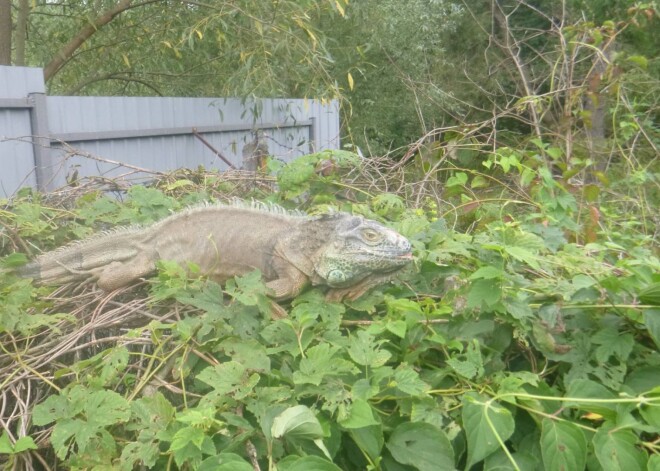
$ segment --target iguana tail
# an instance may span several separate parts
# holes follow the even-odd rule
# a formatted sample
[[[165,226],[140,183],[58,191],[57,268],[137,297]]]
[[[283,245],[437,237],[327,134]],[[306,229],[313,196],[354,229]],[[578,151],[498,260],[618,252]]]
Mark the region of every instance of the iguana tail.
[[[19,276],[33,279],[40,284],[59,284],[96,278],[100,270],[112,263],[128,260],[137,255],[138,251],[131,242],[135,237],[136,230],[130,229],[121,229],[123,230],[104,233],[90,239],[72,243],[56,250],[42,254],[29,263],[21,267],[16,271]]]

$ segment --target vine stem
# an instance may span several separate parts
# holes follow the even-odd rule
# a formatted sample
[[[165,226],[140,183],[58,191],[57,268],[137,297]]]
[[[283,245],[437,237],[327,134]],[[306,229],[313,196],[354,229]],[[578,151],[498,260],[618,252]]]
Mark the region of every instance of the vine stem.
[[[485,411],[485,417],[488,424],[502,450],[503,450],[509,460],[516,471],[521,471],[506,445],[497,431],[493,423],[490,418],[489,413],[491,407],[491,403],[496,400],[494,398],[487,401]]]

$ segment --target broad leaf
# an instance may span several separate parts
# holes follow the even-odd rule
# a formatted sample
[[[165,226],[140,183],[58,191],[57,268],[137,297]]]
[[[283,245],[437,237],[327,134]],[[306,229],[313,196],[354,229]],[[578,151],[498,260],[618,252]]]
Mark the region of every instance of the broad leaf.
[[[205,459],[195,471],[254,471],[254,467],[239,455],[231,453],[220,453],[218,455]]]
[[[548,419],[544,419],[542,423],[541,444],[541,448],[544,466],[547,471],[583,470],[586,462],[587,448],[587,441],[581,429],[572,423]]]
[[[649,333],[658,348],[660,349],[660,309],[652,308],[654,309],[648,309],[644,311],[644,322]]]
[[[349,433],[351,437],[363,453],[367,455],[373,462],[377,461],[380,456],[384,441],[383,433],[381,424],[357,429],[350,429]]]
[[[604,471],[645,471],[648,459],[647,455],[635,446],[638,440],[636,435],[632,431],[624,429],[616,429],[612,426],[607,424],[600,427],[593,437],[593,445],[596,456]]]
[[[495,402],[476,393],[471,392],[464,395],[462,416],[468,444],[467,468],[481,461],[500,447],[513,433],[515,427],[513,417],[509,411]]]
[[[361,428],[373,425],[378,425],[379,423],[374,417],[373,410],[367,401],[358,399],[353,402],[350,407],[347,418],[343,420],[339,420],[339,424],[344,428],[351,429]]]
[[[339,467],[331,462],[316,456],[306,456],[301,458],[297,457],[291,457],[280,462],[277,467],[278,471],[343,471]]]
[[[407,422],[397,426],[386,445],[395,460],[403,464],[410,465],[421,471],[454,470],[454,454],[452,446],[445,433],[431,424],[423,422]]]
[[[499,302],[501,298],[502,292],[501,286],[496,280],[490,279],[479,279],[473,283],[467,297],[467,308],[488,308],[493,306]]]
[[[307,406],[301,405],[288,408],[276,417],[271,428],[271,435],[275,438],[286,436],[313,440],[324,436],[322,428],[318,420],[312,411]]]

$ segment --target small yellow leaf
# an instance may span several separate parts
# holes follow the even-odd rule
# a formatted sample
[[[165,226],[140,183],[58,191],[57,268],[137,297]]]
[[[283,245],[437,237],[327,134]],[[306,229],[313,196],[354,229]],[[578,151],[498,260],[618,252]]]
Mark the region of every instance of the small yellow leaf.
[[[345,11],[342,5],[341,4],[340,0],[335,0],[335,4],[338,11],[342,17],[345,16]]]
[[[309,35],[313,42],[314,47],[316,47],[316,45],[318,42],[317,38],[311,30],[307,28],[304,28],[308,35]]]
[[[352,76],[350,72],[347,75],[348,82],[349,86],[349,89],[352,91],[354,87],[354,81]]]
[[[197,29],[195,29],[195,32],[198,37],[200,40],[203,39],[203,33]]]
[[[172,46],[170,42],[168,41],[162,41],[162,42],[166,47],[171,48],[172,48]]]
[[[123,61],[127,67],[131,67],[130,62],[126,54],[122,54],[123,60]]]
[[[589,420],[595,421],[599,421],[603,420],[603,416],[599,414],[591,412],[583,415],[582,418]]]

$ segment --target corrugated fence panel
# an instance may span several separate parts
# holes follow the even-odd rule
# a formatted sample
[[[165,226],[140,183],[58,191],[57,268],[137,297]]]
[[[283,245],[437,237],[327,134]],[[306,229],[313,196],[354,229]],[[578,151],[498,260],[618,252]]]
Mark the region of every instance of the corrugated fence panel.
[[[232,98],[97,97],[54,97],[47,97],[46,106],[41,107],[51,140],[51,149],[43,161],[53,175],[52,188],[64,185],[68,175],[75,173],[80,177],[96,176],[113,177],[126,175],[137,181],[149,177],[150,172],[164,172],[184,167],[195,168],[201,165],[208,169],[226,170],[225,158],[236,168],[243,166],[243,148],[255,138],[254,130],[261,129],[269,154],[286,161],[313,151],[339,147],[339,115],[337,102],[322,103],[317,100],[285,99],[263,99],[248,101]],[[0,67],[0,136],[30,136],[30,110],[16,108],[15,99],[25,99],[32,92],[43,93],[41,69]],[[0,179],[0,194],[12,194],[34,167],[34,156],[18,157],[18,152],[32,151],[30,142],[0,141],[0,165],[9,158],[12,174],[3,169]],[[15,108],[3,109],[2,100],[4,96],[15,100],[4,100]],[[31,176],[24,183],[34,185],[36,180]],[[195,135],[193,130],[197,131],[206,143]]]
[[[3,109],[0,102],[0,198],[13,194],[22,186],[36,186],[36,180],[34,169],[34,157],[31,139],[30,113],[28,109]]]
[[[22,186],[35,186],[36,182],[33,146],[31,140],[32,133],[30,116],[31,104],[27,98],[30,93],[45,93],[42,69],[23,67],[0,67],[0,197],[11,195]]]
[[[19,67],[14,67],[0,66],[0,98],[23,98],[32,93],[45,93],[45,87],[43,79],[43,72],[41,68]]]

